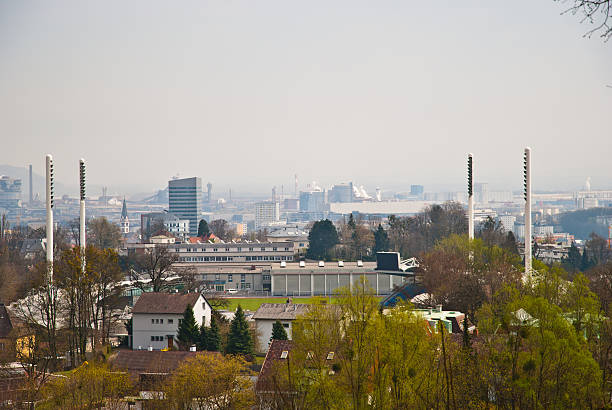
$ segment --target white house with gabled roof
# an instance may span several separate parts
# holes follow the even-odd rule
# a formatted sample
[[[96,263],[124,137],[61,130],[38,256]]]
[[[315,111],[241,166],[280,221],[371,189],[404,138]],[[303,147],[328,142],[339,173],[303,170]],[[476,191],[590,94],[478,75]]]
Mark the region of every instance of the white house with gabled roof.
[[[141,294],[132,311],[132,350],[138,350],[149,349],[158,350],[175,347],[177,341],[178,327],[183,318],[184,312],[189,304],[192,308],[198,326],[210,326],[212,309],[206,298],[198,292],[186,293],[174,293],[150,292]]]

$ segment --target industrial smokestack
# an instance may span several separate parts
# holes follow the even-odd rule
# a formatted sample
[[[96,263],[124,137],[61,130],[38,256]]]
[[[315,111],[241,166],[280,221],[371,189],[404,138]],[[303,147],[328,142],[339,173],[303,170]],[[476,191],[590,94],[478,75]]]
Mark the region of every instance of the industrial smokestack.
[[[468,155],[467,169],[468,201],[468,235],[470,240],[474,239],[474,215],[473,192],[473,157],[470,152]]]
[[[525,263],[525,274],[530,276],[532,269],[532,233],[531,210],[531,173],[530,166],[531,162],[530,159],[531,149],[527,146],[524,151],[524,188],[525,210],[525,239],[524,243]]]
[[[32,164],[30,164],[29,167],[29,201],[30,207],[33,203],[33,186],[32,181],[33,183],[33,177]]]
[[[49,279],[52,287],[53,281],[53,215],[54,198],[53,187],[53,161],[52,157],[49,153],[46,157],[46,259],[49,266]]]

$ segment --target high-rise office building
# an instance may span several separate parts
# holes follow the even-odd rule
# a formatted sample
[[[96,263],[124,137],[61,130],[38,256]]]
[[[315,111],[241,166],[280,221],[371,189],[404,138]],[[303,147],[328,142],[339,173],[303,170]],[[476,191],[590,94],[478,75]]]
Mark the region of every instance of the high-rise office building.
[[[21,179],[14,179],[7,176],[0,176],[0,207],[3,208],[10,209],[17,208],[21,206],[21,195],[22,183]]]
[[[422,197],[424,193],[424,189],[423,185],[411,185],[410,190],[410,194],[411,196]]]
[[[191,177],[193,178],[175,179],[168,181],[169,191],[169,212],[175,215],[180,219],[185,219],[189,220],[189,232],[191,236],[196,236],[202,207],[202,183],[201,178],[197,177]]]
[[[353,202],[354,198],[354,194],[353,183],[352,182],[344,184],[338,184],[334,185],[328,193],[328,202],[337,202],[344,203]]]
[[[325,191],[304,191],[300,193],[300,202],[299,204],[301,213],[302,212],[320,213],[328,211],[327,202],[327,196]]]
[[[280,217],[280,211],[278,202],[260,202],[255,204],[255,229],[258,230],[263,227],[275,222],[279,221]]]

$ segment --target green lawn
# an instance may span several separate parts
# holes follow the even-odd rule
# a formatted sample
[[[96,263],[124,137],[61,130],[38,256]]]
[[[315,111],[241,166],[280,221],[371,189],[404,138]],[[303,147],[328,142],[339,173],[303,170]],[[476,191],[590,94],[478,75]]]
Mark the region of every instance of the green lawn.
[[[234,311],[240,304],[244,310],[256,311],[261,304],[266,303],[285,303],[288,297],[261,297],[259,298],[226,298],[231,302],[227,310]],[[322,297],[293,297],[292,300],[293,303],[312,303],[314,299],[321,299]],[[330,299],[332,302],[336,299],[334,297],[325,297],[323,298],[329,303]]]

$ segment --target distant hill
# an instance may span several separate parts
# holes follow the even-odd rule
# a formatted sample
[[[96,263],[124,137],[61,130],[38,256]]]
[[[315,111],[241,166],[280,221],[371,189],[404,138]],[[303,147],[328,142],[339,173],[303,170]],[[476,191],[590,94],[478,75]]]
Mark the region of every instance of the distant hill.
[[[568,232],[575,235],[576,239],[588,239],[589,235],[593,232],[603,237],[608,237],[608,226],[597,221],[597,217],[612,217],[612,208],[591,208],[593,209],[579,210],[563,213],[558,216],[558,220],[563,232]]]

